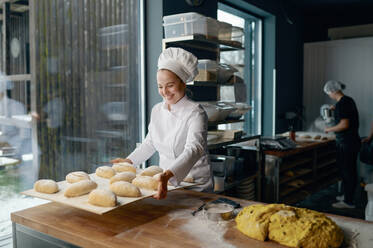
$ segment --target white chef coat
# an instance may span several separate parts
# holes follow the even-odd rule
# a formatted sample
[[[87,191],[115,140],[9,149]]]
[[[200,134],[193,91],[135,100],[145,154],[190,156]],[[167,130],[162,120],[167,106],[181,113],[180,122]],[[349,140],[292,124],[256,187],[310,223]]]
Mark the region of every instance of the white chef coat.
[[[128,157],[132,161],[134,165],[138,165],[148,159],[158,150],[160,161],[159,167],[165,170],[169,170],[175,175],[169,180],[172,185],[178,185],[187,175],[193,178],[195,182],[200,183],[194,190],[203,191],[213,191],[212,171],[208,160],[207,139],[207,116],[204,110],[199,104],[192,101],[185,96],[175,104],[171,104],[169,111],[165,102],[158,103],[152,108],[151,119],[146,137],[141,145],[132,152]]]
[[[31,141],[31,131],[25,128],[17,127],[11,124],[1,124],[0,129],[2,133],[0,136],[0,142],[6,142],[17,150],[17,153],[23,153],[24,147],[21,146],[29,139]],[[25,107],[19,102],[7,97],[5,94],[0,101],[0,116],[10,118],[14,115],[25,115],[26,113]]]

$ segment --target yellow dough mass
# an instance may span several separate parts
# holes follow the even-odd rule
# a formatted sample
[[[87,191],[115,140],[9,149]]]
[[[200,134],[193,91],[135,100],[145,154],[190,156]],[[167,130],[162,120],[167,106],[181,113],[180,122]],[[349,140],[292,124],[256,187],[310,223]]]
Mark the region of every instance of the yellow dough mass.
[[[241,232],[250,237],[259,240],[264,241],[268,239],[290,247],[317,248],[340,247],[343,241],[343,232],[333,221],[323,214],[316,211],[288,206],[281,204],[269,204],[267,205],[257,204],[246,207],[240,212],[236,218],[237,227]]]

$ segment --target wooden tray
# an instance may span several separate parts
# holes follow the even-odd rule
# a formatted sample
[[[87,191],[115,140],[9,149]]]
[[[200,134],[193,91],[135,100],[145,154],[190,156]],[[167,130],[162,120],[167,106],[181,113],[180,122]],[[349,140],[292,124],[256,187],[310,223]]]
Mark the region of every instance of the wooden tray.
[[[150,197],[157,193],[155,191],[140,189],[143,196],[139,197],[117,197],[118,206],[112,207],[101,207],[89,204],[88,201],[88,194],[82,196],[69,198],[64,196],[64,192],[68,185],[71,185],[65,181],[60,181],[58,184],[60,191],[54,194],[48,194],[36,192],[33,188],[20,193],[22,194],[30,196],[44,199],[60,203],[67,205],[85,210],[91,212],[102,215],[124,205],[146,198]],[[94,172],[88,176],[99,185],[97,188],[105,189],[109,190],[110,180],[96,176]],[[168,191],[169,191],[192,186],[197,184],[194,183],[182,182],[178,187],[168,186]]]

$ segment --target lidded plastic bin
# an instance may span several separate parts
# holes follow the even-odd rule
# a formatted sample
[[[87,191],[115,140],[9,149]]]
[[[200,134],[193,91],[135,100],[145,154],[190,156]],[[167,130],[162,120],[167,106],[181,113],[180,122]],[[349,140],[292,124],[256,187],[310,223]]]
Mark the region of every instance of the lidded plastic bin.
[[[104,27],[99,29],[98,34],[102,50],[103,49],[108,49],[124,47],[124,46],[128,45],[128,24],[121,24],[117,25]]]
[[[195,81],[209,81],[216,82],[217,80],[218,67],[218,63],[216,61],[207,59],[201,59],[203,60],[198,60],[198,66],[199,74],[196,76]]]
[[[218,39],[220,40],[227,41],[231,40],[232,32],[232,25],[228,23],[219,21],[218,24],[219,29],[218,32]]]
[[[244,42],[244,29],[239,27],[233,26],[232,28],[232,32],[231,39],[232,41],[236,41],[242,44],[243,46]]]
[[[178,14],[166,16],[162,17],[164,22],[163,24],[165,32],[165,38],[171,38],[184,36],[191,35],[202,35],[208,38],[218,38],[218,21],[212,18],[193,12],[189,12],[187,13]]]

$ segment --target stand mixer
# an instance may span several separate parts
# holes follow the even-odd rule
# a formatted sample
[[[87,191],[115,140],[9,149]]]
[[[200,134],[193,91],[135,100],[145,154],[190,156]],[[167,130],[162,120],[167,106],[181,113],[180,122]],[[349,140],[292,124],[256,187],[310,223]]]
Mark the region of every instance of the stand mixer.
[[[334,122],[334,119],[332,105],[326,104],[325,104],[321,106],[320,110],[320,114],[322,118],[328,126]]]

